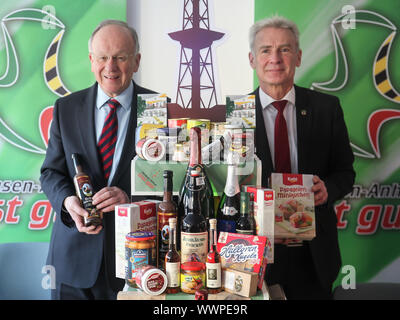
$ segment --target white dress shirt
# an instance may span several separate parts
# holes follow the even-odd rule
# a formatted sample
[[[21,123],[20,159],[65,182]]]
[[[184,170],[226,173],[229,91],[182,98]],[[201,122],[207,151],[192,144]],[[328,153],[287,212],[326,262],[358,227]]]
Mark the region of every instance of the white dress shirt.
[[[289,144],[290,151],[291,167],[292,173],[298,173],[297,138],[296,112],[295,103],[295,90],[293,86],[291,89],[281,100],[287,100],[288,102],[285,108],[283,113],[287,123]],[[263,117],[270,150],[272,159],[275,167],[274,146],[274,137],[275,119],[278,113],[277,109],[270,103],[277,101],[271,97],[263,91],[260,86],[259,91],[259,95],[261,104],[263,111]]]
[[[131,80],[130,86],[119,95],[113,98],[118,101],[122,107],[117,108],[118,127],[117,140],[114,154],[112,167],[110,175],[108,182],[108,187],[112,180],[121,157],[129,122],[130,115],[131,111],[131,106],[133,94],[133,83]],[[96,105],[95,112],[95,120],[96,140],[98,144],[100,138],[106,116],[110,112],[111,108],[107,105],[107,101],[111,98],[101,89],[100,85],[98,85]]]

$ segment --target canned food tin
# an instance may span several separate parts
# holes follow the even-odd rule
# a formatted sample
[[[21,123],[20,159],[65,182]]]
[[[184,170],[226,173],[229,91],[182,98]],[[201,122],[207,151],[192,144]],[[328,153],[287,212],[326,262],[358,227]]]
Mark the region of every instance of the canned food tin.
[[[187,129],[189,133],[191,131],[189,130],[193,127],[199,127],[202,129],[206,129],[210,130],[210,120],[206,119],[190,119],[188,120],[187,121]]]
[[[186,262],[181,265],[181,290],[186,293],[193,294],[198,290],[205,288],[205,264],[201,262]]]
[[[187,126],[187,122],[189,118],[178,118],[176,119],[168,119],[168,127],[171,128],[178,128],[185,129]]]
[[[137,270],[144,265],[156,265],[156,239],[155,235],[151,232],[141,232],[131,232],[126,235],[125,249],[126,265],[126,271],[125,278],[126,282],[129,286],[136,287],[135,279]]]

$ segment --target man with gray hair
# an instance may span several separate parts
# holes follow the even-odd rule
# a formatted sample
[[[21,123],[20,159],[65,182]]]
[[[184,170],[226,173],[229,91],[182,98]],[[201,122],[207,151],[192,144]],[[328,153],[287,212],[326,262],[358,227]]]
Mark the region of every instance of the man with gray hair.
[[[294,84],[295,71],[301,64],[302,52],[299,45],[299,32],[296,24],[282,17],[276,16],[256,22],[250,29],[250,48],[249,59],[251,67],[255,70],[260,86],[252,93],[256,95],[256,153],[262,162],[262,186],[267,187],[268,178],[272,172],[287,173],[313,174],[316,224],[316,237],[310,241],[303,241],[302,246],[293,246],[293,241],[276,239],[274,263],[268,266],[266,273],[267,285],[281,284],[288,299],[332,299],[332,285],[340,270],[341,262],[337,231],[337,221],[333,204],[351,191],[355,177],[353,166],[354,158],[351,148],[341,106],[337,97],[300,87]]]
[[[115,277],[115,252],[114,209],[117,205],[130,202],[131,183],[130,176],[130,164],[135,154],[135,131],[137,123],[137,95],[155,92],[138,86],[132,79],[133,74],[138,71],[140,61],[139,44],[136,32],[123,21],[113,20],[105,20],[95,29],[89,41],[89,58],[96,82],[93,86],[58,99],[55,103],[49,141],[45,159],[41,169],[41,186],[57,215],[52,232],[47,263],[55,267],[56,275],[56,287],[52,292],[52,299],[116,299],[117,294],[123,287],[124,281]],[[79,199],[76,195],[73,180],[75,172],[71,154],[79,154],[83,171],[90,176],[94,189],[93,204],[103,215],[102,225],[88,225],[83,222],[88,213],[82,207]]]

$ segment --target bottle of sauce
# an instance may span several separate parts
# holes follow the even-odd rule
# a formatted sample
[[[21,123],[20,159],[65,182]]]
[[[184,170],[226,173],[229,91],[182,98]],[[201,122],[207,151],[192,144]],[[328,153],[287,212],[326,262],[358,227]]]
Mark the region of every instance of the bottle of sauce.
[[[216,231],[217,223],[217,219],[209,219],[210,229],[210,247],[209,251],[207,255],[206,266],[206,285],[207,289],[210,294],[214,294],[218,293],[222,291],[221,278],[222,277],[220,256],[218,252],[216,247],[217,241],[216,237],[217,235]]]
[[[228,164],[227,175],[225,187],[219,205],[217,213],[218,226],[218,235],[220,231],[227,232],[236,233],[236,222],[240,215],[240,188],[236,171],[236,165],[232,164]]]
[[[176,234],[177,218],[169,218],[169,228],[170,232],[169,241],[169,249],[165,256],[165,268],[168,281],[167,293],[176,293],[180,291],[180,256],[176,249]]]
[[[102,224],[102,219],[101,214],[92,203],[92,199],[94,192],[92,184],[90,178],[87,174],[83,172],[78,153],[72,154],[72,158],[75,170],[74,183],[75,189],[78,197],[81,201],[83,208],[88,212],[88,216],[84,218],[84,223],[86,227],[93,226],[97,226]]]
[[[164,188],[163,201],[159,204],[157,214],[157,225],[158,235],[157,239],[158,255],[158,268],[164,268],[165,255],[169,249],[169,239],[170,235],[169,220],[171,218],[177,218],[177,207],[175,203],[172,198],[173,188],[173,171],[166,170],[163,172],[164,184]]]
[[[202,206],[201,199],[201,195],[205,185],[204,178],[196,170],[192,170],[190,174],[190,180],[187,188],[188,192],[184,216],[181,222],[181,259],[182,263],[190,261],[205,263],[208,250],[208,240],[207,223],[206,219],[202,213],[201,206]]]
[[[236,233],[251,235],[256,235],[256,225],[253,213],[254,203],[254,197],[253,193],[241,192],[241,197],[240,216],[237,222],[236,229]]]

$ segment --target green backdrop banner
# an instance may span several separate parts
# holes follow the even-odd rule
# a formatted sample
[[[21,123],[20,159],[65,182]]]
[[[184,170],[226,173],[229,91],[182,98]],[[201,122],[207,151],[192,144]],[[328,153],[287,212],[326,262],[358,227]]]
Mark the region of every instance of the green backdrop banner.
[[[323,92],[334,94],[340,98],[349,132],[352,147],[356,157],[355,168],[357,175],[353,192],[336,206],[341,252],[344,266],[336,284],[346,284],[350,278],[358,282],[375,281],[391,281],[394,277],[398,279],[397,272],[393,272],[400,255],[400,249],[397,244],[400,239],[400,184],[400,141],[399,128],[400,110],[400,43],[397,28],[400,24],[400,2],[396,0],[378,1],[329,1],[307,0],[297,1],[282,0],[278,1],[255,1],[255,20],[274,14],[283,15],[296,22],[300,30],[300,44],[303,51],[302,65],[298,71],[296,81],[299,85]]]
[[[94,83],[88,56],[88,40],[92,31],[102,19],[117,19],[126,20],[126,0],[94,1],[71,1],[65,0],[45,1],[33,0],[31,1],[15,1],[2,3],[0,10],[1,29],[0,44],[0,202],[0,242],[22,242],[49,241],[54,212],[41,189],[39,179],[41,165],[43,161],[47,143],[53,103],[59,97],[84,88]]]

